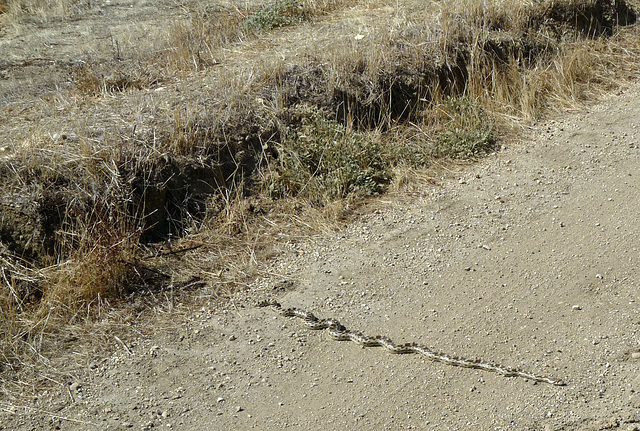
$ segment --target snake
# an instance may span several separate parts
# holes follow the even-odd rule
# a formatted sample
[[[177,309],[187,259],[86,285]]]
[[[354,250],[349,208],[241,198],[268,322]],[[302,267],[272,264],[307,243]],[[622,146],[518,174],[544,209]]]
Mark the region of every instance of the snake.
[[[433,361],[457,367],[477,369],[496,373],[506,377],[519,377],[532,381],[546,383],[556,386],[566,386],[565,382],[561,379],[543,376],[517,368],[491,363],[478,358],[470,359],[436,351],[426,346],[414,342],[401,344],[397,344],[387,337],[379,335],[369,337],[362,332],[348,329],[336,319],[332,318],[322,319],[310,312],[299,308],[285,308],[275,300],[270,299],[256,302],[256,307],[267,307],[285,317],[295,317],[303,320],[305,326],[312,330],[327,330],[330,337],[337,341],[351,341],[363,347],[381,347],[392,354],[419,354]]]

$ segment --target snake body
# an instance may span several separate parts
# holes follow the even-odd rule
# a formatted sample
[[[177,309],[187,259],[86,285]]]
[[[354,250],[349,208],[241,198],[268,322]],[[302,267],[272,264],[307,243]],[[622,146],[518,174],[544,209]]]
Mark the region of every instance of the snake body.
[[[507,377],[520,377],[534,381],[546,383],[557,386],[565,386],[564,382],[560,379],[541,376],[520,369],[500,365],[484,361],[480,359],[469,359],[435,351],[426,346],[415,343],[396,344],[390,338],[383,336],[367,336],[362,332],[349,330],[334,318],[320,319],[312,313],[298,308],[284,308],[274,299],[257,302],[256,307],[268,307],[284,317],[296,317],[302,319],[305,325],[312,330],[327,330],[329,335],[336,341],[352,341],[363,347],[382,347],[392,354],[420,354],[431,360],[444,363],[453,366],[483,370],[500,374]]]

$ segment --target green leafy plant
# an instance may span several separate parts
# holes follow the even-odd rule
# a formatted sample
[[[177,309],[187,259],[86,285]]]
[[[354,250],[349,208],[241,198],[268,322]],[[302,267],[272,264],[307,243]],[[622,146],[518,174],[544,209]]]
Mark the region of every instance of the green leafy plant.
[[[294,196],[306,196],[318,200],[328,200],[345,197],[351,194],[363,196],[377,195],[383,191],[390,178],[378,141],[373,134],[366,134],[353,131],[335,121],[327,119],[317,112],[304,120],[301,128],[291,131],[279,148],[277,172],[272,178],[269,191],[273,197]]]
[[[264,31],[279,27],[283,27],[302,22],[308,19],[309,14],[306,10],[302,2],[298,0],[279,0],[266,5],[252,15],[247,18],[245,22],[245,28],[252,30],[260,30]]]
[[[496,146],[496,141],[493,129],[493,124],[480,105],[466,96],[449,100],[445,103],[444,112],[448,118],[444,123],[441,132],[437,135],[435,144],[431,152],[433,156],[457,159],[467,159],[477,157],[494,150]]]

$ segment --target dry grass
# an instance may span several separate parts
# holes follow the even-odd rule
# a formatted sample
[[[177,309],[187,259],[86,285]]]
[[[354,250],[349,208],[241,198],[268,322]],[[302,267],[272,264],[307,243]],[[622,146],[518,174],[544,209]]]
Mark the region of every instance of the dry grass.
[[[187,7],[187,17],[175,22],[171,27],[164,40],[157,42],[162,46],[156,50],[161,54],[161,62],[179,70],[197,71],[224,62],[225,49],[252,41],[270,30],[313,21],[337,9],[348,7],[353,0],[276,0],[262,5],[246,3],[243,8],[236,6],[228,7],[206,4]]]
[[[167,39],[166,45],[162,51],[163,55],[167,55],[172,66],[179,69],[188,69],[199,70],[205,67],[219,63],[218,53],[221,47],[241,41],[248,37],[242,27],[242,23],[246,18],[248,11],[236,9],[232,10],[226,9],[219,10],[197,9],[189,12],[188,18],[175,23],[172,27]]]
[[[74,14],[77,2],[76,0],[5,0],[3,8],[11,20],[20,22],[31,23],[38,23],[43,24],[53,21],[65,19]]]
[[[23,70],[51,65],[18,61],[1,65],[16,85],[2,100],[7,119],[3,125],[0,162],[2,220],[14,221],[0,226],[0,332],[0,354],[5,372],[47,365],[47,357],[57,354],[55,344],[74,323],[91,326],[97,317],[125,309],[132,298],[153,298],[153,309],[186,300],[178,291],[197,286],[205,300],[222,300],[265,271],[264,262],[277,251],[279,242],[335,228],[367,197],[415,180],[415,172],[446,160],[472,160],[495,149],[504,131],[563,108],[578,106],[598,92],[613,89],[621,80],[637,78],[638,27],[619,28],[615,20],[629,18],[603,0],[533,2],[448,0],[439,6],[422,2],[284,1],[240,8],[226,6],[182,5],[182,14],[151,38],[138,41],[134,35],[107,35],[103,46],[81,62],[71,62],[64,81],[49,85],[45,95],[20,89],[26,82],[36,87],[38,82],[21,79]],[[70,15],[78,4],[9,0],[3,18],[26,27],[32,14],[43,24]]]

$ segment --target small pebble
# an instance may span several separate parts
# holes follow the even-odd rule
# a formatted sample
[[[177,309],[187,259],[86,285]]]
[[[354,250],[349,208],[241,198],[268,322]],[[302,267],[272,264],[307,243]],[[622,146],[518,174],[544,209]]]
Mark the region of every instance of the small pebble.
[[[631,354],[631,358],[634,359],[640,359],[640,352],[634,352]]]
[[[218,397],[217,400],[218,403],[224,402],[224,398],[222,397]]]
[[[581,310],[582,308],[581,306],[577,305],[573,305],[572,308],[574,310]]]

